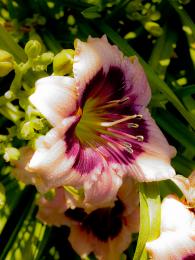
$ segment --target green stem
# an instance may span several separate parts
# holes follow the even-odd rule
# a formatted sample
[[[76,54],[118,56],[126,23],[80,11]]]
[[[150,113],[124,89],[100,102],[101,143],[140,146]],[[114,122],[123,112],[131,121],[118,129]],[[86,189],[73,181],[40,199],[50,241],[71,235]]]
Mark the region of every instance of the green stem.
[[[0,48],[7,51],[14,56],[15,59],[17,63],[21,62],[25,62],[27,59],[27,57],[23,49],[18,45],[7,31],[0,25]]]

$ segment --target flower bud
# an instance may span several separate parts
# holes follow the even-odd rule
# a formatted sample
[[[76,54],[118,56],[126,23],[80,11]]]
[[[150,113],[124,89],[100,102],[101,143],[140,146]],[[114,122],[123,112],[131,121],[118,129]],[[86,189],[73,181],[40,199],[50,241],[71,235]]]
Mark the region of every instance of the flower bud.
[[[41,50],[41,45],[39,41],[35,40],[30,40],[30,42],[29,40],[25,46],[25,50],[24,48],[26,55],[27,53],[28,58],[32,59],[37,57],[40,54]]]
[[[60,52],[54,57],[53,66],[53,70],[55,75],[63,75],[71,73],[72,71],[73,64],[74,50],[70,49],[65,49]]]
[[[2,50],[0,50],[0,77],[4,77],[5,76],[12,70],[13,70],[14,66],[14,60],[12,55],[6,51]]]
[[[45,65],[46,66],[52,63],[54,56],[55,55],[51,52],[45,52],[47,53],[43,53],[40,57],[38,61],[39,64],[41,65]]]
[[[30,121],[26,121],[28,122],[22,123],[21,128],[21,129],[20,133],[22,138],[26,140],[29,140],[34,137],[35,133],[31,122]]]
[[[161,36],[163,34],[163,30],[158,23],[150,21],[149,21],[145,23],[144,26],[145,29],[154,36],[157,37]]]
[[[13,147],[6,147],[5,150],[4,156],[3,156],[6,162],[12,161],[14,160],[18,160],[20,155],[20,154],[19,150]]]

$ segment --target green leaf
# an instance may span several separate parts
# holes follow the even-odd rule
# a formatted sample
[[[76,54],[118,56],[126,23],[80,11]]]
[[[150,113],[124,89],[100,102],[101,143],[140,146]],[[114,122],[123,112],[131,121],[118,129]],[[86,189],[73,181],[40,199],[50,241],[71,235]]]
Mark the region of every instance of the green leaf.
[[[8,52],[13,55],[16,61],[16,62],[20,62],[23,61],[23,62],[27,60],[27,57],[23,49],[18,45],[7,31],[0,25],[0,48],[7,51]]]
[[[161,205],[160,194],[158,184],[157,182],[152,182],[150,183],[141,183],[140,186],[140,228],[138,240],[137,245],[133,259],[134,260],[143,260],[147,259],[147,253],[145,249],[145,245],[147,241],[150,241],[155,239],[159,237],[160,232],[161,210]]]
[[[195,136],[193,132],[188,129],[189,128],[185,125],[172,114],[169,111],[161,109],[158,109],[158,113],[156,117],[154,114],[155,119],[160,126],[161,127],[169,134],[181,144],[185,147],[189,149],[194,155],[195,153]]]
[[[144,250],[146,242],[147,242],[149,236],[150,230],[150,224],[149,211],[147,202],[147,198],[145,192],[144,185],[146,184],[140,184],[140,190],[139,194],[140,198],[140,227],[139,234],[138,238],[137,245],[133,259],[134,260],[140,260]]]
[[[195,94],[195,86],[194,84],[192,85],[186,86],[176,90],[175,92],[179,97],[183,97],[188,96],[194,94]]]
[[[91,7],[90,7],[81,12],[81,13],[85,18],[90,19],[94,19],[102,16],[101,15],[99,12],[101,11],[101,8],[98,6],[93,6]]]

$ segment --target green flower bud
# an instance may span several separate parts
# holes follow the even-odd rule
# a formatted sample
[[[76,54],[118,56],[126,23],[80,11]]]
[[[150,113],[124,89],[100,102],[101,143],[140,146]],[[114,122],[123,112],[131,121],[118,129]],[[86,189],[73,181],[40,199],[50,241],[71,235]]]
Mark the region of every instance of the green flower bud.
[[[72,71],[73,64],[74,50],[70,49],[64,49],[55,56],[53,62],[53,70],[55,75],[63,75],[71,73]]]
[[[5,193],[5,189],[3,185],[0,183],[0,210],[4,207],[6,199]]]
[[[6,76],[9,72],[13,70],[14,66],[14,60],[12,55],[6,51],[2,50],[0,50],[0,77],[2,77]]]
[[[6,146],[5,151],[3,158],[4,158],[6,162],[13,161],[14,159],[14,161],[19,159],[20,154],[19,150],[13,147],[7,147]]]
[[[20,133],[22,138],[26,140],[29,140],[33,138],[35,134],[34,129],[31,122],[29,121],[27,122],[26,122],[22,124]]]
[[[32,125],[35,130],[40,130],[44,127],[43,122],[43,120],[41,119],[36,118],[32,120],[31,121]]]
[[[29,40],[25,46],[25,50],[24,48],[26,55],[27,53],[28,58],[31,59],[35,58],[40,54],[41,50],[41,45],[39,41],[35,40],[30,40],[30,42]]]
[[[47,53],[43,53],[38,60],[38,62],[37,63],[41,65],[45,65],[46,66],[52,63],[54,56],[55,55],[51,52],[45,52]]]
[[[163,30],[158,23],[150,21],[149,21],[145,23],[144,26],[145,29],[154,36],[157,37],[161,36],[163,34]]]

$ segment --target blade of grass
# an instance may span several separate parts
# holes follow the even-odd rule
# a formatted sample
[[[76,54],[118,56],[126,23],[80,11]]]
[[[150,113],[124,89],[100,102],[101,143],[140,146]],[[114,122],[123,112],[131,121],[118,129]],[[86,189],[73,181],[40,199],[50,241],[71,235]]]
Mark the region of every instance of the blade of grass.
[[[18,62],[25,62],[27,59],[27,57],[23,49],[18,45],[7,31],[0,25],[0,48],[7,51],[13,55],[17,63]]]
[[[185,147],[189,149],[194,155],[195,153],[195,136],[193,132],[188,129],[185,125],[172,114],[168,111],[166,111],[162,109],[158,109],[158,116],[153,115],[155,119],[162,129],[169,134],[181,144]]]

